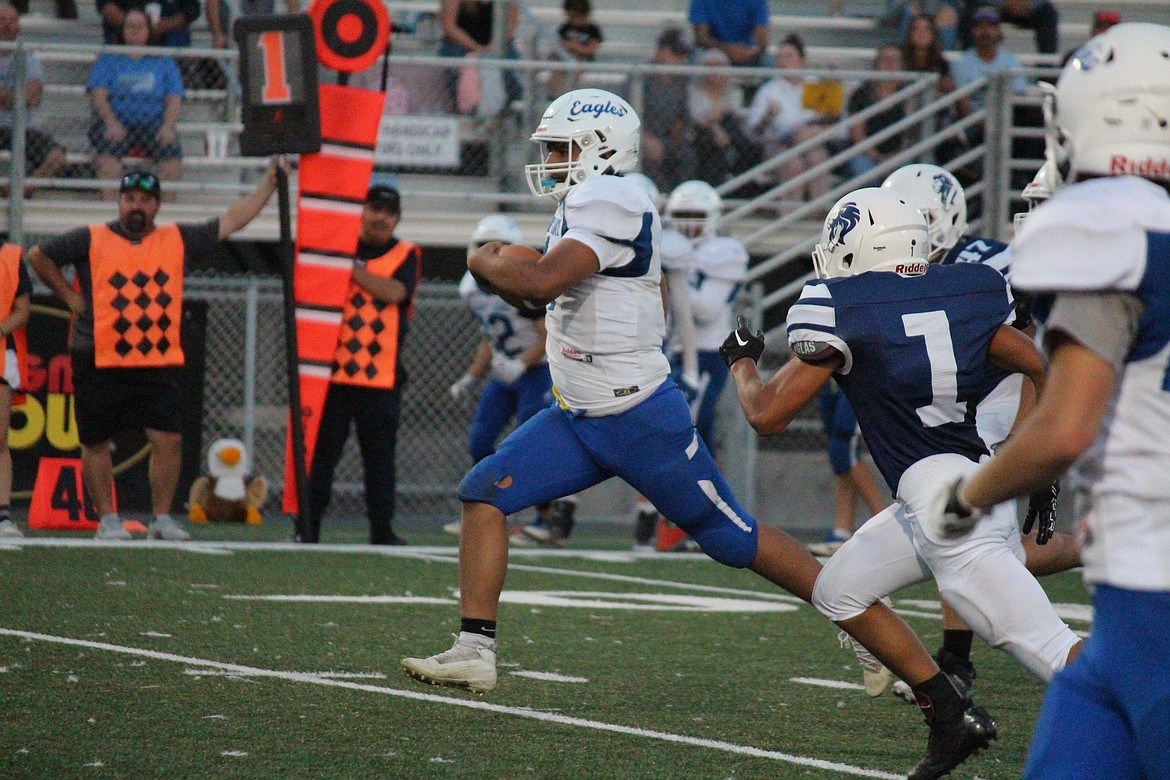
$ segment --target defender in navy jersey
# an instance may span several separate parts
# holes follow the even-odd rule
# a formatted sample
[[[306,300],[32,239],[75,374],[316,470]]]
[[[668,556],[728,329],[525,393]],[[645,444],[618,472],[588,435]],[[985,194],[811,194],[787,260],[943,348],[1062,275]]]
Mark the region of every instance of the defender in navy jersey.
[[[758,525],[736,500],[694,428],[686,400],[671,378],[662,345],[665,315],[662,303],[659,214],[639,186],[616,175],[637,166],[640,120],[624,99],[600,90],[579,90],[562,95],[548,107],[533,137],[541,146],[540,162],[526,167],[532,192],[559,198],[541,259],[498,254],[499,245],[489,243],[469,256],[469,271],[487,287],[512,302],[549,302],[547,350],[558,406],[540,411],[505,439],[496,452],[473,467],[459,487],[463,526],[460,548],[461,631],[451,649],[430,657],[402,659],[403,670],[420,681],[484,692],[496,687],[496,615],[507,567],[506,515],[619,475],[650,500],[718,562],[749,569],[808,601],[821,567],[797,540],[773,527]],[[883,662],[927,693],[934,718],[926,761],[932,766],[954,766],[989,738],[990,721],[970,708],[906,624],[883,604],[858,611],[846,628],[868,642]]]
[[[975,409],[989,363],[1026,374],[1037,384],[1043,384],[1044,364],[1027,338],[1011,327],[1012,300],[1003,277],[991,268],[929,265],[928,232],[923,215],[891,189],[868,188],[847,195],[830,211],[813,258],[820,281],[809,282],[788,317],[789,342],[795,356],[765,384],[752,360],[737,360],[735,345],[751,335],[737,329],[726,341],[741,404],[751,424],[760,434],[780,433],[831,376],[835,378],[852,404],[875,461],[897,501],[864,524],[827,563],[814,588],[814,604],[823,614],[844,626],[861,611],[896,589],[934,577],[941,593],[987,643],[1007,650],[1044,680],[1064,665],[1079,640],[1054,613],[1042,589],[1025,569],[1014,515],[1000,511],[995,525],[965,546],[928,532],[920,521],[925,505],[948,475],[968,472],[989,454],[975,424]],[[920,765],[910,777],[934,777],[938,767]]]
[[[968,264],[993,267],[1010,280],[1011,251],[1004,242],[967,234],[965,193],[961,184],[950,172],[936,165],[911,164],[892,172],[881,186],[898,192],[926,217],[930,234],[930,260],[941,265]],[[1075,542],[1070,534],[1054,534],[1059,482],[1030,497],[1022,537],[1027,567],[1036,575],[1056,573],[1080,565]],[[976,412],[976,423],[982,440],[993,451],[1008,437],[1021,412],[1030,409],[1033,402],[1032,387],[1022,376],[991,366],[986,372]],[[943,642],[936,657],[943,669],[959,677],[970,686],[976,674],[970,655],[973,634],[943,598],[942,605],[944,633]],[[1016,296],[1016,315],[1013,326],[1030,336],[1035,335],[1027,296]],[[906,699],[904,686],[895,685],[895,692]]]
[[[1122,23],[1084,44],[1063,68],[1048,106],[1048,155],[1072,183],[1029,215],[1014,243],[1013,285],[1037,297],[1037,313],[1050,363],[1049,382],[1033,412],[989,464],[964,477],[954,477],[936,497],[928,522],[937,533],[958,534],[984,526],[989,507],[1042,486],[1072,467],[1084,487],[1087,512],[1078,529],[1086,581],[1093,585],[1094,629],[1079,659],[1053,679],[1041,710],[1024,774],[1029,780],[1106,778],[1123,780],[1170,779],[1170,505],[1170,326],[1170,53],[1170,27]]]

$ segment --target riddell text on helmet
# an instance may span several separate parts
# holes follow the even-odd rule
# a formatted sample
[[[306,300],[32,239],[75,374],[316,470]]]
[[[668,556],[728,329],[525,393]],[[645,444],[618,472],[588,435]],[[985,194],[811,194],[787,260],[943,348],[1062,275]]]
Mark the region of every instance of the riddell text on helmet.
[[[1147,177],[1170,178],[1170,161],[1164,158],[1157,160],[1151,157],[1143,159],[1132,159],[1124,155],[1112,155],[1110,162],[1110,174],[1115,175],[1133,175]]]

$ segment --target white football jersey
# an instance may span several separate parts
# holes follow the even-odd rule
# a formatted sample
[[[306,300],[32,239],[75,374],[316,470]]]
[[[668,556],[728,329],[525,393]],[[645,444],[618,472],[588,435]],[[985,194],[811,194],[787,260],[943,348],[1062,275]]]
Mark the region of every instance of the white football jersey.
[[[665,317],[661,294],[660,219],[656,208],[640,186],[621,177],[603,175],[574,186],[558,205],[547,235],[546,254],[562,239],[572,239],[587,245],[598,257],[601,270],[568,288],[548,306],[546,349],[556,395],[564,407],[593,416],[611,415],[633,407],[650,395],[669,376],[669,364],[662,349],[665,332]]]
[[[515,358],[538,342],[540,338],[532,316],[523,314],[498,296],[481,288],[468,271],[459,284],[459,294],[479,322],[482,335],[489,343],[494,355],[501,355],[508,358]]]
[[[1022,291],[1040,293],[1115,291],[1133,294],[1145,305],[1136,334],[1116,384],[1097,441],[1074,467],[1074,475],[1089,489],[1091,502],[1082,554],[1086,579],[1134,589],[1170,590],[1170,250],[1170,196],[1160,187],[1136,176],[1087,180],[1067,188],[1032,213],[1014,243],[1013,286]]]
[[[730,331],[735,328],[735,303],[745,279],[749,257],[747,250],[738,240],[728,237],[711,237],[699,242],[695,248],[689,293],[696,334],[696,348],[701,351],[718,351]]]

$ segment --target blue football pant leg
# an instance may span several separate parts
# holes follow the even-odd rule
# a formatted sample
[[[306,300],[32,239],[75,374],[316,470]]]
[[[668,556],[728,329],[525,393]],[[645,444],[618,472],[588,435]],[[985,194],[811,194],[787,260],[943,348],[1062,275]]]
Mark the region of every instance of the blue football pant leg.
[[[1170,777],[1170,675],[1165,674],[1170,661],[1170,593],[1130,590],[1099,584],[1094,594],[1094,632],[1075,661],[1055,676],[1048,689],[1028,758],[1024,776],[1031,779],[1102,778],[1166,780]]]
[[[540,410],[549,406],[552,402],[551,391],[551,378],[547,364],[542,364],[529,370],[516,384],[516,416],[517,426],[521,425]]]
[[[609,478],[613,474],[597,463],[582,444],[575,430],[572,416],[558,408],[550,407],[540,411],[505,438],[495,453],[480,461],[469,471],[460,484],[456,495],[461,501],[487,503],[508,515],[539,503],[547,502],[576,493]]]
[[[488,381],[481,391],[469,434],[469,453],[474,463],[478,462],[492,453],[501,434],[508,423],[516,413],[517,405],[516,393],[504,383],[494,379]]]
[[[643,495],[668,519],[683,529],[714,559],[729,566],[746,567],[754,560],[758,543],[756,521],[738,502],[691,423],[689,410],[682,392],[668,379],[652,396],[637,407],[621,414],[603,418],[582,418],[577,422],[583,440],[602,466],[622,478]]]
[[[707,380],[695,418],[695,426],[701,438],[713,456],[716,451],[715,430],[716,414],[719,400],[730,373],[718,352],[698,352],[698,358],[700,377],[706,376]]]

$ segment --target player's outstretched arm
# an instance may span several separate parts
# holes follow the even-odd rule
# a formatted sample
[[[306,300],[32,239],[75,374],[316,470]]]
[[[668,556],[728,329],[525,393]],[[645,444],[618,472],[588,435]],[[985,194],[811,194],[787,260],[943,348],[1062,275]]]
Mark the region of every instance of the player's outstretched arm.
[[[757,361],[764,349],[763,333],[752,334],[742,315],[739,319],[739,327],[728,336],[720,350],[735,382],[742,410],[752,427],[762,436],[781,432],[807,402],[814,398],[836,367],[828,364],[813,366],[794,356],[765,384],[760,376],[757,367]]]
[[[1011,498],[1030,494],[1049,487],[1091,446],[1097,435],[1115,380],[1115,372],[1107,362],[1091,350],[1070,338],[1063,338],[1053,349],[1046,384],[1033,412],[1016,433],[988,464],[975,473],[962,487],[962,497],[973,507],[988,507]]]
[[[492,290],[510,303],[526,302],[539,305],[552,301],[573,284],[599,271],[600,263],[595,252],[585,244],[572,239],[563,239],[546,254],[542,256],[534,250],[530,253],[519,251],[519,247],[510,247],[494,242],[486,244],[470,254],[468,258],[468,268],[477,279],[485,281]]]

